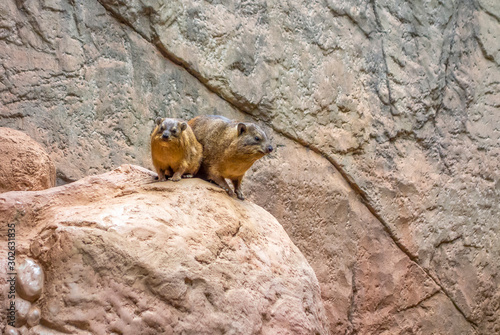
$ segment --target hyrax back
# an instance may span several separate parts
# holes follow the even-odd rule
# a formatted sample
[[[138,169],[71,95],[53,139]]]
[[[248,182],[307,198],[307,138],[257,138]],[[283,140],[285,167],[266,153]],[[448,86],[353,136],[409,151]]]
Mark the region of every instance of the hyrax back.
[[[151,135],[151,151],[153,164],[158,174],[159,181],[165,181],[167,176],[172,176],[171,181],[179,181],[183,174],[196,174],[199,169],[202,157],[202,146],[197,140],[191,128],[187,123],[180,120],[165,118],[157,118],[155,122],[155,127]]]
[[[230,179],[234,186],[234,191],[239,199],[244,199],[241,189],[242,179],[245,173],[252,165],[257,160],[273,150],[265,133],[260,127],[252,123],[243,123],[230,120],[224,117],[211,115],[212,116],[198,116],[188,122],[191,127],[197,139],[203,145],[203,157],[202,164],[200,168],[200,174],[216,183],[225,190],[232,197],[234,194],[225,179]]]

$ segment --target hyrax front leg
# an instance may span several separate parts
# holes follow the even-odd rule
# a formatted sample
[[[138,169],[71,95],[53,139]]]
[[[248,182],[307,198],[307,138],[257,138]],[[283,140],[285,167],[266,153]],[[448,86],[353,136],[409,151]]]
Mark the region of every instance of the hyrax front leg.
[[[234,193],[229,186],[226,181],[222,176],[214,175],[209,175],[208,178],[215,182],[218,185],[224,190],[225,190],[230,197],[234,197]]]
[[[164,181],[166,181],[165,172],[165,170],[157,168],[156,170],[158,175],[158,180],[159,182]]]
[[[171,179],[172,181],[176,182],[181,180],[182,176],[184,173],[186,169],[183,167],[181,167],[174,173]]]
[[[231,180],[234,186],[234,189],[238,199],[243,200],[244,200],[244,196],[241,190],[242,180],[242,176],[236,179],[232,180]]]

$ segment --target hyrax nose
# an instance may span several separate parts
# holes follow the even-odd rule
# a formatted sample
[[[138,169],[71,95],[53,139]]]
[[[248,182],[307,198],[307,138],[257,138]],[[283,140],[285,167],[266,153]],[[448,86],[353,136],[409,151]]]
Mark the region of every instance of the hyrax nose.
[[[168,140],[170,136],[170,134],[166,132],[165,131],[162,135],[162,138]]]
[[[268,145],[266,149],[267,153],[271,153],[273,151],[273,147],[270,145]]]

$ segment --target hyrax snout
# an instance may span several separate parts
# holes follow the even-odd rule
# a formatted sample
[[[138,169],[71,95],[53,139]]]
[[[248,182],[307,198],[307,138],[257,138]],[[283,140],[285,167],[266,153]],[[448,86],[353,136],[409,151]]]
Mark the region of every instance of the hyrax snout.
[[[258,125],[251,123],[236,122],[221,116],[209,115],[211,116],[198,116],[188,122],[192,129],[197,139],[203,145],[203,158],[199,173],[199,175],[215,182],[231,196],[235,193],[239,199],[243,200],[244,198],[241,188],[242,180],[245,173],[252,165],[255,161],[272,152],[273,148],[268,139],[266,134]],[[230,188],[225,179],[230,179],[234,186],[234,193]]]
[[[157,172],[159,181],[163,181],[170,176],[172,181],[179,181],[184,174],[189,174],[193,175],[197,173],[201,164],[202,154],[202,146],[197,140],[190,126],[185,122],[181,120],[169,118],[159,118],[155,119],[155,126],[151,136],[151,151],[153,164]]]

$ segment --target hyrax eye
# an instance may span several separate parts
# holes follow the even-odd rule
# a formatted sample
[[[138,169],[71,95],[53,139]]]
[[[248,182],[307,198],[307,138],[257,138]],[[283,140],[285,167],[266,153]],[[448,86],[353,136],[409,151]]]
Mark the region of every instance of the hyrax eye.
[[[259,142],[261,139],[257,136],[253,138],[255,139],[255,141]]]

